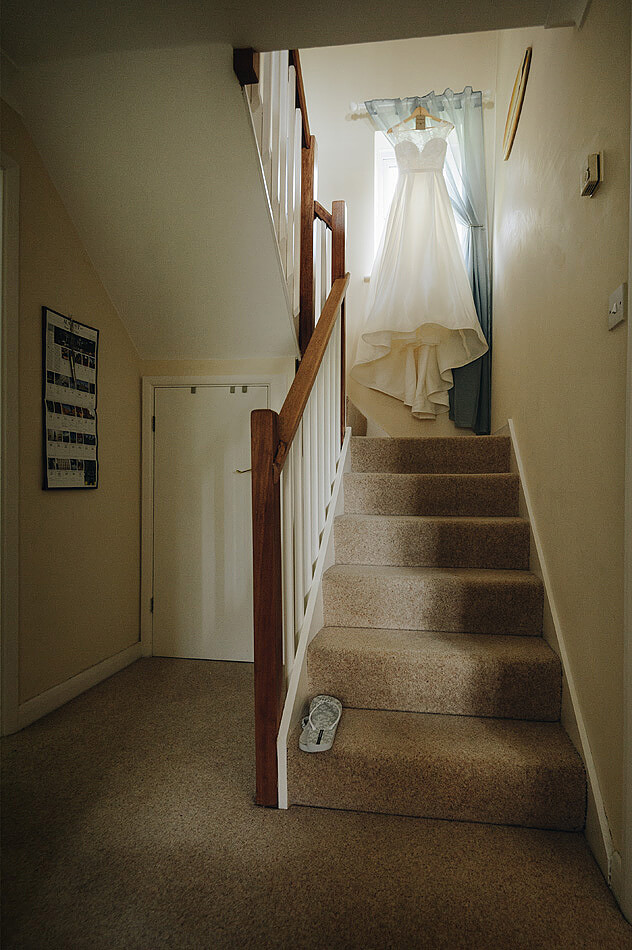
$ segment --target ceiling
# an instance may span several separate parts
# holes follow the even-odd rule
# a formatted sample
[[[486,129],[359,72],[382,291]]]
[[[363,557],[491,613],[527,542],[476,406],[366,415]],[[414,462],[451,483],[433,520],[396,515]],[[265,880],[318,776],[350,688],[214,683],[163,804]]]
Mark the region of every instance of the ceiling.
[[[576,8],[586,6],[586,0],[398,0],[343,0],[195,0],[70,0],[2,0],[2,47],[18,65],[39,60],[47,60],[119,50],[135,50],[185,46],[193,44],[224,42],[236,47],[249,46],[261,50],[337,45],[433,35],[474,32],[537,25],[566,25],[576,20]]]

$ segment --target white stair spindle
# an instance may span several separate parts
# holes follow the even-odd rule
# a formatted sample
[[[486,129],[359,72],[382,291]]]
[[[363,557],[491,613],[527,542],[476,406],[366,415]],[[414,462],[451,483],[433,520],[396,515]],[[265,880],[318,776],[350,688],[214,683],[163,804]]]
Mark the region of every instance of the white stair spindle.
[[[331,441],[330,437],[331,427],[331,403],[332,399],[331,388],[331,346],[332,342],[331,337],[324,355],[322,367],[323,377],[324,407],[322,436],[323,440],[323,462],[324,484],[325,491],[324,496],[325,510],[328,506],[331,492],[332,479],[331,474]]]
[[[321,270],[320,261],[321,247],[320,232],[321,224],[320,219],[315,218],[314,223],[314,290],[315,324],[320,319],[320,315],[322,311],[320,286],[321,282]]]
[[[320,241],[321,245],[320,252],[320,268],[321,272],[320,283],[320,312],[323,310],[328,293],[328,289],[327,284],[328,280],[327,261],[327,236],[329,229],[323,221],[320,227]]]
[[[339,318],[334,328],[330,342],[330,387],[332,395],[332,400],[330,422],[330,473],[331,485],[335,479],[338,455],[337,438],[339,411],[339,385],[337,385],[338,375],[337,371],[338,359],[338,338]]]
[[[287,194],[287,170],[288,122],[288,60],[289,54],[288,50],[282,50],[279,55],[279,223],[277,233],[282,264],[287,277],[286,263],[287,251],[287,213],[288,209]]]
[[[302,156],[302,116],[299,108],[295,113],[295,120],[294,133],[295,137],[294,154],[295,169],[294,176],[295,191],[294,196],[294,270],[295,274],[293,307],[295,316],[299,313],[300,305],[300,244],[301,222],[301,178]]]
[[[287,233],[285,263],[288,284],[289,298],[293,300],[294,256],[294,225],[295,221],[294,210],[295,185],[294,178],[296,166],[294,154],[295,144],[295,110],[296,88],[296,74],[295,67],[291,65],[288,71],[288,82],[286,108],[287,114],[287,157],[286,161],[287,173],[287,180],[286,191],[287,195],[286,210]]]
[[[262,94],[262,134],[260,151],[268,192],[271,196],[272,180],[272,111],[271,103],[272,97],[273,53],[264,53],[261,58],[262,70]]]
[[[326,239],[327,237],[326,270],[326,276],[327,296],[328,296],[332,286],[332,235],[331,230],[327,229]]]
[[[272,55],[272,67],[271,110],[271,159],[272,163],[271,174],[270,200],[275,224],[276,233],[279,234],[279,218],[280,208],[279,185],[279,171],[280,149],[279,145],[280,125],[280,53],[275,51]]]
[[[293,568],[294,556],[293,533],[293,454],[291,450],[286,459],[282,477],[282,501],[283,575],[283,623],[285,646],[285,665],[286,679],[288,679],[293,665],[295,649],[294,628],[294,585]]]
[[[319,539],[325,523],[325,484],[324,451],[323,439],[325,411],[324,404],[324,389],[323,366],[321,365],[317,378],[318,420],[319,420],[318,431],[318,533]]]
[[[335,455],[336,465],[340,456],[341,446],[341,442],[339,433],[340,419],[341,391],[341,319],[339,314],[334,331],[335,343],[334,378],[334,418],[335,422],[334,431],[334,435],[336,450]]]
[[[308,594],[311,586],[312,568],[312,521],[313,517],[312,468],[311,442],[312,434],[312,425],[311,421],[312,411],[312,401],[310,397],[307,403],[303,417],[303,471],[302,475],[304,499],[305,501],[303,526],[304,530],[303,554],[304,586],[305,594]]]
[[[295,628],[297,635],[302,625],[305,607],[305,583],[304,560],[305,556],[304,511],[303,477],[304,473],[303,438],[304,418],[299,425],[294,441],[294,445],[296,454],[293,471],[294,477],[294,549],[295,553],[294,568],[295,624]]]
[[[310,587],[319,546],[319,511],[321,495],[320,490],[319,467],[320,463],[319,452],[319,440],[320,424],[319,401],[318,397],[319,381],[317,376],[310,398],[312,409],[310,419],[311,465],[311,496],[312,502],[310,566]]]

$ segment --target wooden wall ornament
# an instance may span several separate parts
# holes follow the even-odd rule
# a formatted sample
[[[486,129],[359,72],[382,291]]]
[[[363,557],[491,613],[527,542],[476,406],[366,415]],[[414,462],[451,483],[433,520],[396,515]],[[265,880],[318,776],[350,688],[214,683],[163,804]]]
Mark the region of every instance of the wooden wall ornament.
[[[532,55],[532,47],[527,47],[515,80],[506,120],[503,143],[503,157],[506,162],[511,153],[522,109],[530,67]]]

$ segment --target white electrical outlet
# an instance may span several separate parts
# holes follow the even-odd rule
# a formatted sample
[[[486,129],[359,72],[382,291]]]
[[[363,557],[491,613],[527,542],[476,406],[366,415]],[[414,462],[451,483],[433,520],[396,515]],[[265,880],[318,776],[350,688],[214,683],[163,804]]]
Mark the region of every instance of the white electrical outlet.
[[[627,313],[627,284],[623,283],[609,296],[608,325],[609,330],[611,330],[626,319]]]

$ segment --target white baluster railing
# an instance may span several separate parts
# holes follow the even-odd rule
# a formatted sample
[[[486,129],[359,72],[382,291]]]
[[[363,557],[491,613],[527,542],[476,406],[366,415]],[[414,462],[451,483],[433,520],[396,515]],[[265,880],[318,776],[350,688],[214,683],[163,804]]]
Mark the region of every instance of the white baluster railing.
[[[303,122],[301,111],[297,106],[297,77],[295,65],[290,62],[290,53],[286,50],[260,54],[260,82],[247,87],[247,98],[250,106],[278,243],[279,252],[294,316],[299,313],[300,231],[301,199],[301,153]]]
[[[341,450],[340,423],[339,383],[335,385],[341,369],[339,364],[341,323],[338,319],[330,337],[300,424],[286,457],[281,478],[281,507],[282,527],[284,662],[286,683],[289,678],[311,588],[322,535],[332,496],[332,491]]]

